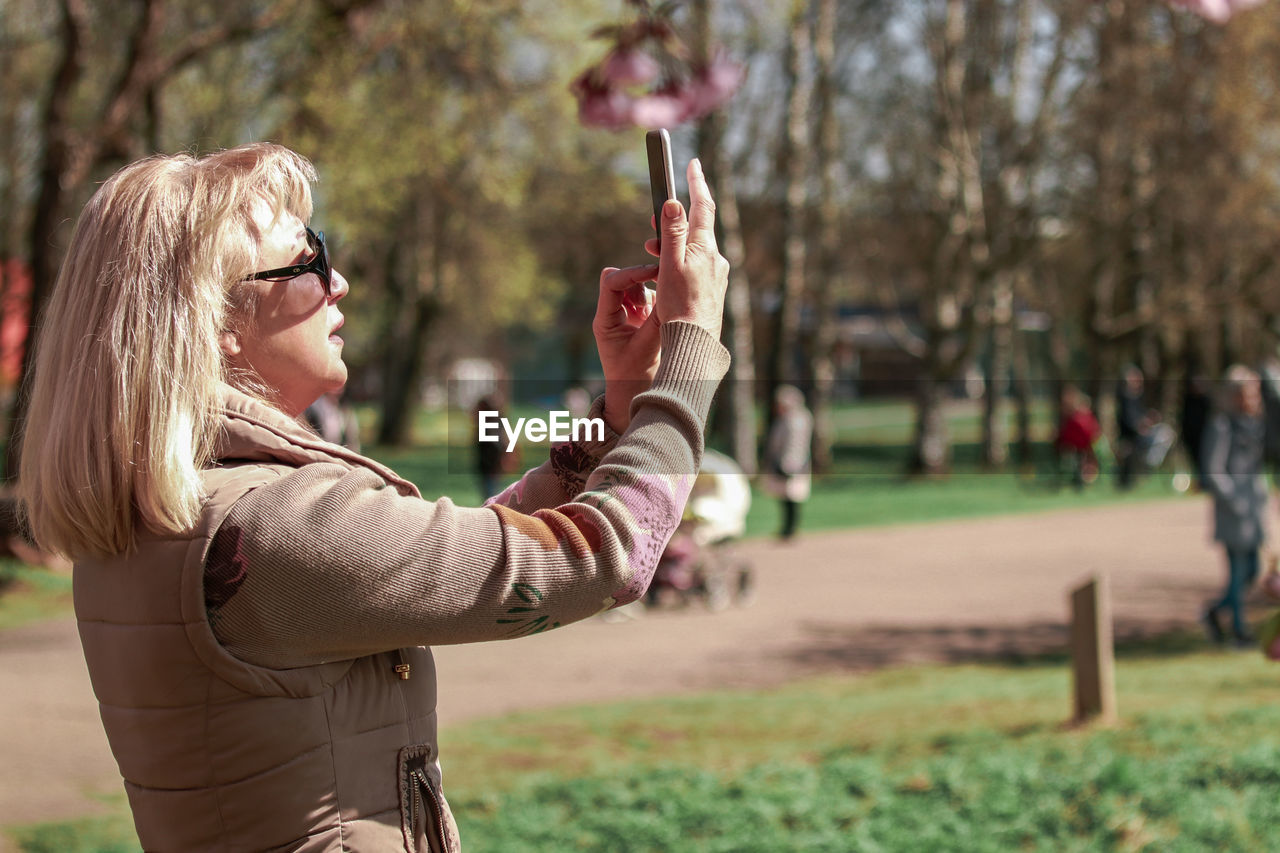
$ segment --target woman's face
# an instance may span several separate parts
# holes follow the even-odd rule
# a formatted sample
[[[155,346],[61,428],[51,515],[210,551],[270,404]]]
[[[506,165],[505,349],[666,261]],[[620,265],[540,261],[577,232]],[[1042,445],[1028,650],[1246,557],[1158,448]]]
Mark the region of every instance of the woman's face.
[[[224,346],[232,365],[253,371],[269,388],[276,390],[279,405],[287,413],[296,417],[323,394],[340,390],[347,380],[347,369],[342,359],[343,340],[336,334],[345,320],[335,304],[349,292],[348,283],[335,269],[331,275],[331,295],[327,297],[321,277],[313,272],[283,281],[251,281],[246,284],[258,290],[255,314],[239,325],[243,330]],[[254,209],[254,218],[262,234],[257,269],[277,269],[310,259],[312,253],[302,221],[288,211],[275,218],[270,206],[264,200]]]

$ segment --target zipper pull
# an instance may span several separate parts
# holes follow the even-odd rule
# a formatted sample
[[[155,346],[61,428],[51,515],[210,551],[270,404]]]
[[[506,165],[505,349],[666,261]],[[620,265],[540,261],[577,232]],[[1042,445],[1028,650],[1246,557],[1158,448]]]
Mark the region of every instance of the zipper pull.
[[[403,649],[397,651],[400,662],[392,668],[400,680],[409,680],[411,676],[411,666],[407,661]]]

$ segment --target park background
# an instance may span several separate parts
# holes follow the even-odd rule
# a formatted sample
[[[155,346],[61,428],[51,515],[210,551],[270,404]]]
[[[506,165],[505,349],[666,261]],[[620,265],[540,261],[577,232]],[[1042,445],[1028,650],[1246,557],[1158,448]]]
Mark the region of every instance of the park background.
[[[1263,4],[1219,25],[1155,0],[919,0],[915,2],[692,0],[671,11],[691,65],[720,55],[742,65],[742,86],[723,108],[673,130],[677,161],[700,156],[718,199],[722,249],[732,263],[725,338],[735,363],[717,402],[709,442],[754,469],[774,387],[785,380],[802,387],[815,414],[815,495],[805,509],[803,532],[1016,512],[1092,511],[1156,499],[1173,508],[1191,500],[1168,487],[1185,463],[1180,450],[1136,492],[1116,495],[1107,479],[1082,492],[1059,487],[1048,446],[1062,382],[1082,386],[1109,427],[1109,399],[1122,364],[1144,369],[1149,407],[1176,423],[1186,380],[1273,356],[1280,330],[1275,260],[1280,4]],[[435,494],[478,500],[463,444],[444,441],[449,382],[492,381],[518,407],[547,408],[546,387],[599,387],[590,327],[600,267],[644,262],[649,210],[641,131],[582,124],[570,84],[612,46],[597,30],[644,13],[637,3],[333,0],[321,2],[2,0],[0,22],[0,360],[11,395],[9,426],[18,424],[29,322],[47,296],[79,206],[113,168],[154,151],[203,151],[263,138],[294,146],[319,166],[315,218],[353,289],[344,302],[346,355],[367,449]],[[759,692],[687,697],[655,737],[630,736],[656,706],[638,702],[458,728],[452,789],[469,849],[1069,849],[1266,849],[1280,767],[1272,675],[1259,658],[1207,652],[1195,638],[1195,609],[1170,611],[1168,630],[1121,645],[1123,724],[1090,734],[1058,729],[1069,709],[1064,650],[1002,648],[982,665],[839,675]],[[19,621],[66,617],[66,577],[8,563],[1,603]],[[30,849],[103,849],[129,827],[116,816],[21,831]],[[757,495],[749,530],[759,536],[777,525],[772,503]],[[1222,572],[1207,551],[1192,554],[1207,598]],[[847,554],[848,595],[858,589],[858,556]],[[910,548],[900,554],[903,584],[912,584]],[[757,551],[759,561],[787,564],[786,552]]]

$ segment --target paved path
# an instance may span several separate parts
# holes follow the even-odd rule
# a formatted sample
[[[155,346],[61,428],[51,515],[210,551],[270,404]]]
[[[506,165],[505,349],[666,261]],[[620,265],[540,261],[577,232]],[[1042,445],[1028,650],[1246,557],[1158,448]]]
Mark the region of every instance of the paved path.
[[[437,648],[443,725],[520,709],[662,695],[728,686],[765,686],[821,672],[851,671],[922,660],[963,660],[1003,653],[1060,650],[1066,641],[1067,591],[1092,572],[1110,572],[1117,633],[1123,637],[1193,624],[1200,605],[1221,582],[1221,561],[1207,537],[1208,507],[1203,498],[1009,517],[804,535],[788,546],[758,540],[739,547],[757,566],[759,597],[752,607],[712,615],[697,608],[651,612],[633,621],[610,623],[598,620],[516,642]],[[0,633],[0,825],[85,815],[101,808],[91,795],[120,791],[117,770],[102,733],[73,622],[57,621]]]

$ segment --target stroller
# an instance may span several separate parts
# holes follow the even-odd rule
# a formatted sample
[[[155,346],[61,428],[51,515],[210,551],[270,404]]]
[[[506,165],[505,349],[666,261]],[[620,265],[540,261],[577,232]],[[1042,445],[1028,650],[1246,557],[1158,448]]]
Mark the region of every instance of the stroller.
[[[724,610],[733,603],[745,606],[751,602],[755,590],[750,565],[733,554],[731,543],[742,535],[751,501],[750,487],[746,475],[732,458],[714,451],[706,451],[700,471],[694,484],[681,522],[661,557],[645,600],[651,608],[672,599],[684,606],[699,598],[710,611]]]

